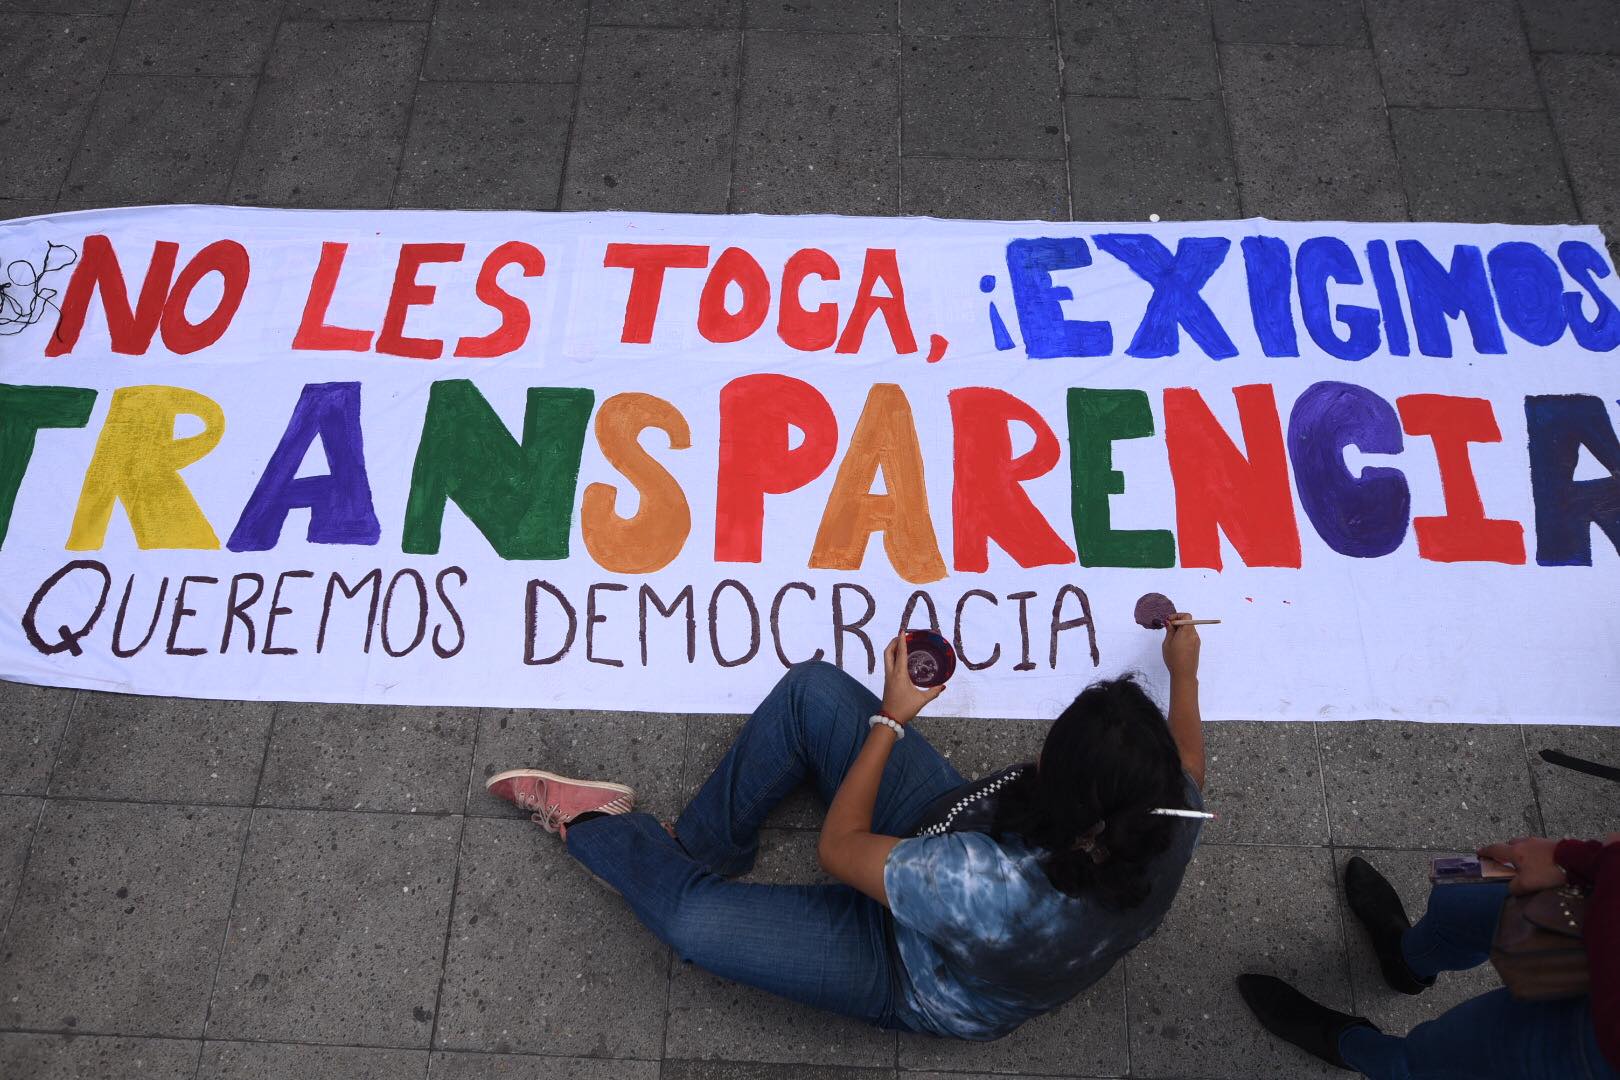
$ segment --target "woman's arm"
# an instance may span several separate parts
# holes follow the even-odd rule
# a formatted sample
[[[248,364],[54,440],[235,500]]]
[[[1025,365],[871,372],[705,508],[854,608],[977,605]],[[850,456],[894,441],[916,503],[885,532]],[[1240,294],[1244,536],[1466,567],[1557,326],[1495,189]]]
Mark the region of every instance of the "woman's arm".
[[[1176,625],[1179,621],[1192,619],[1187,613],[1176,613],[1166,625],[1163,654],[1170,678],[1170,701],[1168,722],[1184,768],[1201,790],[1205,779],[1205,752],[1199,704],[1197,671],[1201,644],[1196,627],[1192,625]]]
[[[846,774],[829,807],[818,842],[818,861],[828,874],[887,905],[887,900],[882,873],[890,851],[900,839],[871,832],[873,811],[884,768],[899,736],[885,725],[874,725],[851,768]],[[884,714],[903,726],[909,723],[924,706],[943,692],[944,686],[922,691],[910,683],[903,632],[885,650],[885,686],[882,706]]]

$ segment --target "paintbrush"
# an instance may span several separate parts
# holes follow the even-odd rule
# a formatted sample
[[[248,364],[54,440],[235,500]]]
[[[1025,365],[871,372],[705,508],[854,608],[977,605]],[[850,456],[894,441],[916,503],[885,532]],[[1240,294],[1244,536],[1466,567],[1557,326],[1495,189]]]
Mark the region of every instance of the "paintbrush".
[[[1223,620],[1217,619],[1187,619],[1171,621],[1169,625],[1174,626],[1188,626],[1218,624]]]

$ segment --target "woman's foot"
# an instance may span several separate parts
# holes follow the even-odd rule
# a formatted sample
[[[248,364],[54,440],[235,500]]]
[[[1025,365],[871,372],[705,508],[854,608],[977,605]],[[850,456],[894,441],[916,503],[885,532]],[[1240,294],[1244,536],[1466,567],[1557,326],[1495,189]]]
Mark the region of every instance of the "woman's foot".
[[[1434,977],[1422,979],[1412,972],[1401,950],[1401,939],[1411,925],[1399,896],[1387,880],[1365,860],[1358,856],[1350,859],[1345,868],[1344,887],[1349,908],[1368,933],[1386,983],[1403,994],[1416,995],[1434,984]]]
[[[567,826],[584,814],[624,814],[633,810],[634,794],[631,788],[617,783],[572,779],[541,770],[517,769],[498,773],[486,780],[486,789],[493,795],[531,812],[531,819],[549,831],[558,833],[566,839]]]
[[[1243,974],[1237,980],[1241,996],[1259,1021],[1269,1032],[1338,1068],[1350,1068],[1339,1053],[1339,1040],[1346,1031],[1359,1025],[1378,1029],[1365,1019],[1331,1010],[1307,997],[1280,979],[1259,974]]]

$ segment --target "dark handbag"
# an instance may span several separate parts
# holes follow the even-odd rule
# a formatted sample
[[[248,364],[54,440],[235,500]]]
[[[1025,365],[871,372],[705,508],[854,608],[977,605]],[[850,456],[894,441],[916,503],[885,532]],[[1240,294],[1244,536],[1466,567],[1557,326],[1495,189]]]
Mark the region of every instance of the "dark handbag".
[[[911,831],[912,836],[936,836],[955,831],[990,832],[994,824],[998,792],[1020,774],[1025,766],[1016,765],[964,784],[939,797],[925,809],[921,818]]]
[[[1568,886],[1520,896],[1510,896],[1504,905],[1490,955],[1491,963],[1514,998],[1527,1001],[1557,1000],[1582,996],[1589,992],[1589,969],[1584,937],[1587,897],[1582,891]]]

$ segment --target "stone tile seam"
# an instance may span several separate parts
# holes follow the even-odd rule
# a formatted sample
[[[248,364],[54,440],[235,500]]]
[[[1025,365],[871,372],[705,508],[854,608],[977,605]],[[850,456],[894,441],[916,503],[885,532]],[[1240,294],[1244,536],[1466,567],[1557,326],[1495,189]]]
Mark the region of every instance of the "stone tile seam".
[[[1372,66],[1384,120],[1384,130],[1395,164],[1395,168],[1400,187],[1405,220],[1410,221],[1412,217],[1412,199],[1404,159],[1400,153],[1395,137],[1387,89],[1385,84],[1383,67],[1379,62],[1379,53],[1373,35],[1373,22],[1368,7],[1368,0],[1361,0],[1360,8],[1368,50],[1372,59]]]
[[[214,971],[211,977],[206,1001],[201,1035],[205,1038],[212,1019],[212,1009],[217,992],[219,977],[227,949],[232,921],[235,914],[246,857],[254,824],[255,813],[249,809],[238,854],[238,864],[234,873],[231,897],[226,907],[224,924],[219,942]],[[275,726],[284,705],[279,702],[272,710],[258,774],[255,781],[255,802],[261,787],[274,738]],[[194,1079],[201,1074],[202,1055],[200,1047]]]
[[[0,1027],[0,1035],[29,1035],[142,1040],[220,1045],[237,1044],[275,1046],[293,1046],[326,1049],[391,1050],[418,1052],[423,1054],[438,1053],[476,1054],[493,1057],[526,1057],[549,1060],[586,1060],[660,1062],[666,1059],[616,1055],[600,1059],[578,1054],[555,1054],[529,1050],[502,1050],[465,1046],[432,1047],[402,1044],[369,1043],[315,1042],[282,1039],[242,1038],[217,1038],[162,1034],[150,1034],[70,1028]]]
[[[271,57],[281,36],[286,14],[286,0],[282,0],[278,7],[275,26],[271,34],[269,44],[260,60],[259,69],[254,78],[254,84],[248,109],[236,139],[235,151],[233,155],[224,190],[226,199],[234,199],[240,169],[254,121],[258,115],[262,89]]]
[[[88,105],[84,111],[84,116],[77,135],[71,144],[74,152],[68,159],[63,169],[52,201],[59,201],[63,196],[75,160],[83,149],[97,105],[104,91],[107,78],[113,73],[114,61],[125,28],[135,0],[126,0],[123,13],[117,16],[118,24],[106,56],[105,67],[96,83],[94,92],[88,95]],[[74,15],[63,18],[83,18],[92,16]],[[109,14],[101,17],[110,18],[116,17]]]
[[[1551,102],[1543,77],[1539,55],[1560,55],[1555,53],[1538,53],[1530,48],[1529,62],[1532,75],[1548,124],[1563,180],[1573,206],[1582,221],[1589,221],[1580,192],[1576,185],[1565,147],[1561,129],[1552,111]],[[1515,5],[1518,14],[1521,30],[1528,46],[1529,30],[1521,2]]]
[[[463,817],[481,821],[525,822],[526,818],[520,815],[484,810],[411,812],[398,810],[282,804],[258,804],[227,802],[209,802],[101,797],[62,794],[45,796],[25,793],[0,793],[10,798],[37,798],[46,803],[71,803],[89,805],[120,805],[207,810],[232,810],[265,811],[289,814],[345,814],[398,817],[403,819],[438,820]],[[1345,840],[1296,841],[1221,840],[1200,840],[1199,848],[1248,848],[1319,849],[1345,845]],[[1356,843],[1356,847],[1369,850],[1422,850],[1443,851],[1456,850],[1455,845],[1428,843],[1409,844],[1387,843]],[[820,825],[803,825],[790,822],[767,822],[763,828],[785,832],[819,832]]]
[[[1074,217],[1073,148],[1068,115],[1068,95],[1065,53],[1063,47],[1058,0],[1053,0],[1049,6],[1056,61],[1058,106],[1060,133],[1064,151],[1063,156],[1064,185],[1067,215],[1071,221]],[[1129,1068],[1129,1058],[1127,1052],[1127,1072]]]
[[[1239,215],[1245,216],[1245,186],[1243,182],[1243,172],[1239,166],[1237,143],[1232,130],[1229,105],[1226,94],[1223,54],[1216,28],[1214,2],[1205,4],[1211,40],[1210,46],[1216,83],[1214,100],[1218,102],[1221,114],[1222,129],[1225,134],[1233,184],[1233,194]],[[1320,747],[1318,742],[1317,748],[1318,770],[1320,774]],[[1324,786],[1324,804],[1326,799]]]
[[[1518,107],[1508,106],[1449,106],[1406,104],[1390,104],[1386,106],[1386,112],[1461,113],[1505,113],[1519,115],[1545,115],[1551,117],[1544,100],[1543,105]]]
[[[404,170],[414,124],[416,108],[420,95],[419,91],[412,92],[404,119],[402,136],[399,142],[387,203],[391,207],[396,206],[400,178]],[[423,76],[426,69],[426,60],[431,47],[431,28],[438,11],[438,0],[430,0],[428,23],[428,32],[423,34],[414,83],[418,88],[423,81]]]
[[[734,71],[731,89],[731,102],[732,114],[729,134],[727,188],[724,204],[726,213],[731,214],[736,212],[736,180],[742,124],[743,95],[748,63],[747,30],[740,25],[735,31],[736,38],[733,51]]]
[[[580,78],[561,79],[498,77],[437,77],[423,74],[417,80],[418,84],[435,85],[521,86],[577,87],[580,83]]]
[[[441,952],[439,976],[436,985],[432,1018],[428,1034],[428,1045],[431,1049],[438,1043],[438,1030],[442,1009],[443,992],[448,970],[449,953],[454,934],[456,902],[459,895],[459,879],[467,819],[465,808],[471,797],[471,788],[476,772],[478,757],[478,743],[482,725],[474,725],[467,768],[467,781],[463,788],[463,810],[458,830],[447,913],[444,930],[445,936]]]
[[[47,804],[47,799],[39,796],[40,800],[29,834],[29,842],[18,874],[16,891],[7,909],[4,920],[0,924],[0,943],[7,940],[11,923],[16,911],[21,904],[23,891],[22,886],[26,878],[28,868],[32,855],[32,851]]]

